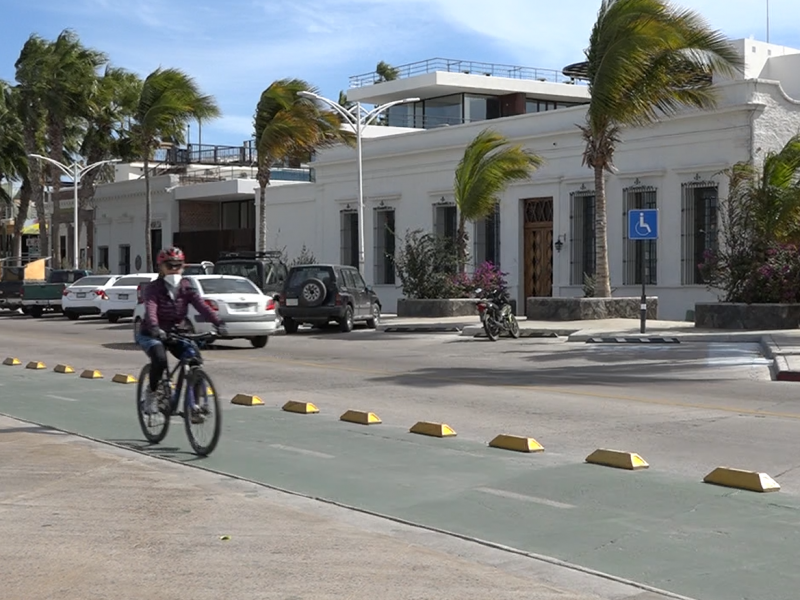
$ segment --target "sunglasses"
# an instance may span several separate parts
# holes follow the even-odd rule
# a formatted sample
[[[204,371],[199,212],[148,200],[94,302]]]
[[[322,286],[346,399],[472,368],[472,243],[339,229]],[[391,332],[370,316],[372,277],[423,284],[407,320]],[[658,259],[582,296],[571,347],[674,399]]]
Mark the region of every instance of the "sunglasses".
[[[166,262],[165,265],[167,269],[172,270],[178,270],[184,267],[182,263],[174,262]]]

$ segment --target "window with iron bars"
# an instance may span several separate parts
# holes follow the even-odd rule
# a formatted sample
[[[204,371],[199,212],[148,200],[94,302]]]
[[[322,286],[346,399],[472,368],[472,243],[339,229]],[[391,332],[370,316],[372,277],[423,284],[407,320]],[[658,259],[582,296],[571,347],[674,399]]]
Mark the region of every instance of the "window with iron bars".
[[[570,285],[584,285],[586,275],[590,277],[595,274],[596,266],[596,247],[595,224],[596,215],[594,191],[581,191],[571,193],[570,219],[571,223],[570,231],[571,235],[570,244]]]
[[[395,285],[395,208],[375,208],[374,213],[374,254],[375,258],[374,269],[374,282],[378,285]]]
[[[347,209],[340,212],[341,237],[340,251],[341,257],[341,264],[352,266],[358,268],[359,251],[358,220],[358,215],[356,211]]]
[[[458,225],[458,212],[455,204],[446,203],[444,204],[438,204],[434,205],[434,231],[437,236],[449,238],[454,241],[456,240]]]
[[[657,240],[649,240],[641,241],[628,239],[628,212],[637,209],[657,209],[657,199],[656,188],[651,186],[637,186],[624,189],[623,224],[623,285],[642,284],[642,266],[646,285],[657,285]]]
[[[682,285],[696,285],[705,283],[699,268],[704,261],[704,255],[707,250],[715,250],[718,246],[718,183],[711,181],[695,181],[682,184],[682,252],[681,256],[682,266]]]
[[[500,214],[499,203],[496,203],[492,212],[486,217],[480,220],[475,223],[475,267],[485,262],[490,262],[496,266],[500,266]]]

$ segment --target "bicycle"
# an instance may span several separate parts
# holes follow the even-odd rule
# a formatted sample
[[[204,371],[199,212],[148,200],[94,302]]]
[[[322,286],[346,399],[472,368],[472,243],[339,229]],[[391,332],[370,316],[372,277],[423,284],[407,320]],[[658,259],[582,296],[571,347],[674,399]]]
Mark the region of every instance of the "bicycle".
[[[222,417],[216,388],[203,367],[203,361],[200,351],[200,344],[213,342],[218,336],[214,333],[195,334],[173,332],[168,334],[165,343],[183,343],[185,348],[176,366],[171,370],[167,367],[157,390],[159,412],[152,414],[145,413],[145,405],[149,381],[150,363],[146,364],[141,370],[137,386],[137,413],[142,432],[148,441],[153,444],[158,444],[166,437],[172,416],[179,416],[184,419],[186,434],[195,453],[201,456],[206,456],[212,452],[217,445],[221,431],[221,423]],[[193,428],[205,425],[213,420],[213,429],[210,441],[206,444],[202,444]],[[186,385],[182,410],[178,410],[184,383]]]

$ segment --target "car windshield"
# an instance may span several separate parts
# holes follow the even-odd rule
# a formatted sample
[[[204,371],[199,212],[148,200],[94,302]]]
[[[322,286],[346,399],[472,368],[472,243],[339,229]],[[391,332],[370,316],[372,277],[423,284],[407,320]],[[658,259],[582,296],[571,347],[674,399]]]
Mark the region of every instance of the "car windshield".
[[[84,277],[76,281],[71,287],[86,286],[103,286],[109,281],[110,277],[106,276],[87,276],[89,277]]]
[[[215,278],[211,279],[205,279],[197,280],[202,292],[206,294],[260,294],[261,292],[251,281],[244,279],[222,278]]]
[[[260,287],[258,263],[249,261],[247,262],[227,262],[220,264],[216,264],[214,268],[214,274],[232,275],[246,278],[253,282],[255,285]]]
[[[147,283],[153,280],[151,277],[134,276],[132,277],[123,277],[113,284],[113,287],[120,287],[124,286],[129,287],[135,287],[142,283]]]
[[[205,268],[201,265],[185,265],[183,272],[184,275],[203,275],[207,274]]]
[[[312,278],[318,279],[327,285],[333,280],[333,271],[331,267],[315,266],[304,266],[293,269],[290,274],[288,286],[291,288],[299,287],[305,281]]]

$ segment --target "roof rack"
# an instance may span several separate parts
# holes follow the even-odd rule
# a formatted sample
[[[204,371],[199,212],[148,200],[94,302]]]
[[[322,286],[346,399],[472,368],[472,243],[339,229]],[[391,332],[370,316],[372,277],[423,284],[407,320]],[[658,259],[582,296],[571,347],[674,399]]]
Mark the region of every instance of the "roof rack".
[[[282,257],[282,251],[272,250],[274,251],[234,251],[230,252],[226,251],[220,253],[220,259],[238,258],[253,259],[267,258],[274,259],[278,259]]]

